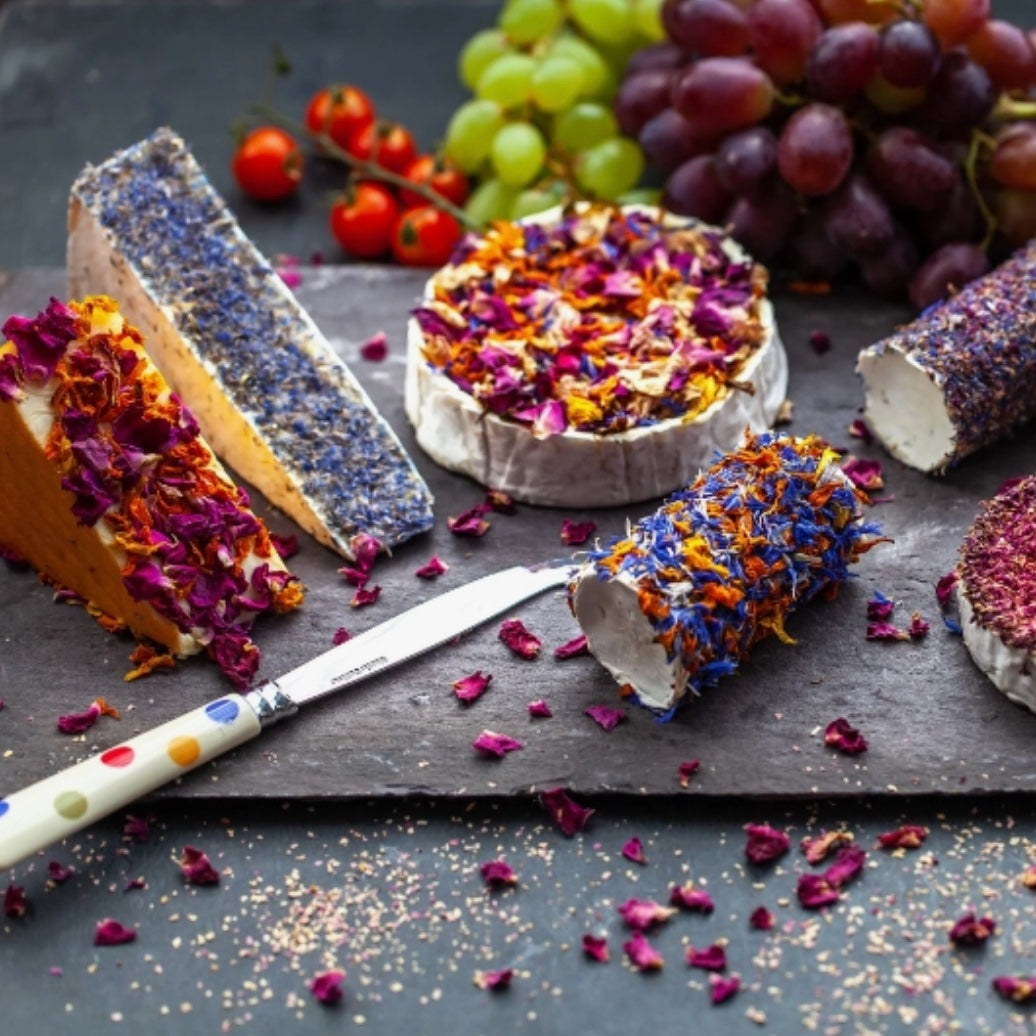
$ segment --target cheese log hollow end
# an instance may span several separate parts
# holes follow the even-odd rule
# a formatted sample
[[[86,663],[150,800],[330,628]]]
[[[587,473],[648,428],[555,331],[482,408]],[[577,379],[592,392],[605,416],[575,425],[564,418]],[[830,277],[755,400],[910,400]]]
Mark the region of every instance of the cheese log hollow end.
[[[587,639],[589,650],[645,707],[668,711],[723,676],[734,672],[756,642],[772,633],[790,642],[783,623],[792,610],[821,593],[833,594],[848,574],[848,566],[878,541],[876,527],[861,520],[860,495],[839,470],[836,453],[819,439],[766,433],[747,436],[740,448],[722,456],[690,484],[605,547],[592,550],[570,586],[569,604]]]

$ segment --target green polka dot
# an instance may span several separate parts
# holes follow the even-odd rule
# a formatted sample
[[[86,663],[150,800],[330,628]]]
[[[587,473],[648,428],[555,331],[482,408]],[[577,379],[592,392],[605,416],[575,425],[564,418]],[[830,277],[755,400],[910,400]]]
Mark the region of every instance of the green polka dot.
[[[66,819],[75,820],[84,816],[88,807],[86,796],[74,791],[65,791],[58,795],[54,801],[54,807],[57,813]]]

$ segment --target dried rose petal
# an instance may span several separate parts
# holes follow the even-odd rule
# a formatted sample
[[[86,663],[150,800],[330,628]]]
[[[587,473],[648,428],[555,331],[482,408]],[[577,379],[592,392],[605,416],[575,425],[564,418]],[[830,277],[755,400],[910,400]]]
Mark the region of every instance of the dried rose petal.
[[[586,543],[596,530],[597,526],[595,522],[590,520],[579,522],[566,518],[562,520],[560,537],[562,543],[571,546],[580,546]]]
[[[503,758],[506,754],[524,748],[523,743],[506,735],[488,730],[484,730],[472,743],[472,747],[477,751],[485,755],[497,758]]]
[[[92,727],[97,721],[101,715],[108,715],[117,719],[121,718],[118,711],[108,705],[103,698],[97,698],[88,708],[85,712],[60,715],[57,720],[57,727],[63,733],[75,735],[84,732]]]
[[[352,639],[352,634],[346,627],[338,627],[332,637],[332,643],[336,646],[346,642]]]
[[[47,866],[49,879],[56,884],[61,884],[68,880],[75,872],[73,867],[62,865],[59,861],[51,860]]]
[[[713,1005],[719,1005],[731,999],[738,991],[740,987],[740,979],[736,974],[728,977],[713,975],[710,979],[710,1000]]]
[[[1030,889],[1036,889],[1036,864],[1030,864],[1022,874],[1020,880],[1022,885]]]
[[[959,578],[957,571],[954,570],[941,577],[938,581],[935,588],[936,596],[940,607],[946,607],[949,603],[953,592],[957,585]]]
[[[678,767],[678,776],[680,785],[684,788],[688,787],[692,778],[700,770],[700,761],[696,759],[681,761]]]
[[[1036,998],[1036,977],[997,976],[992,981],[992,987],[998,995],[1015,1003],[1028,1003]]]
[[[554,649],[554,656],[559,659],[563,660],[580,655],[588,654],[588,645],[585,633],[580,635]]]
[[[378,601],[381,592],[381,588],[379,584],[369,588],[365,587],[358,587],[350,601],[350,607],[357,608],[372,605]]]
[[[416,576],[423,579],[432,579],[444,574],[449,570],[449,566],[436,555],[433,555],[431,559],[415,571]]]
[[[839,849],[832,864],[824,871],[824,877],[832,886],[840,889],[854,880],[862,872],[866,857],[866,851],[857,845],[849,845]]]
[[[867,640],[904,641],[910,639],[910,634],[891,623],[879,621],[867,623],[865,636]]]
[[[381,362],[387,357],[388,351],[388,342],[387,335],[382,331],[378,331],[364,342],[360,348],[360,354],[363,359],[374,362]]]
[[[131,879],[124,885],[124,892],[147,889],[147,884],[144,878],[138,876],[138,877]]]
[[[919,611],[912,612],[910,625],[907,630],[908,636],[912,639],[916,640],[925,638],[930,630],[930,624],[924,620]]]
[[[270,539],[275,549],[282,560],[287,560],[298,553],[298,538],[293,534],[278,534],[270,532]]]
[[[125,944],[134,941],[137,935],[134,929],[127,928],[117,921],[112,919],[106,919],[97,924],[94,937],[94,946],[112,946]]]
[[[822,355],[828,352],[831,347],[831,340],[829,335],[825,332],[821,330],[813,330],[809,336],[809,343],[811,347],[817,355]]]
[[[763,906],[758,906],[749,917],[748,921],[750,928],[758,930],[767,931],[771,930],[775,924],[775,918],[772,912]]]
[[[477,971],[473,981],[478,988],[493,991],[501,991],[509,988],[513,977],[513,968],[506,968],[501,970],[491,971]]]
[[[28,901],[24,887],[10,883],[6,888],[3,899],[3,910],[5,915],[14,919],[23,917],[28,910]]]
[[[149,836],[149,819],[132,815],[127,815],[122,832],[122,838],[129,841],[140,842],[146,841]]]
[[[717,942],[704,949],[696,949],[692,946],[686,950],[686,960],[689,966],[711,971],[722,971],[726,969],[727,963],[725,947]]]
[[[559,786],[539,793],[540,802],[548,811],[561,832],[569,837],[583,830],[596,810],[589,807],[583,807],[570,797],[565,789]]]
[[[929,832],[928,828],[922,826],[906,824],[896,829],[878,835],[878,843],[883,848],[905,848],[916,849],[923,843]]]
[[[623,949],[631,963],[640,971],[660,970],[663,966],[664,962],[660,954],[654,949],[641,931],[636,930],[629,940],[623,943]]]
[[[492,510],[502,514],[511,515],[515,514],[517,510],[516,503],[511,495],[502,490],[496,489],[487,490],[485,503]]]
[[[983,944],[995,933],[996,923],[991,917],[976,918],[975,912],[968,912],[959,918],[954,924],[949,933],[949,938],[955,945],[972,947]]]
[[[645,864],[647,860],[644,850],[643,843],[639,837],[633,835],[624,845],[621,851],[623,856],[633,862],[640,864]]]
[[[848,429],[848,433],[851,437],[861,439],[866,445],[872,443],[874,438],[873,433],[865,421],[861,418],[856,418],[851,421]]]
[[[553,714],[546,700],[539,699],[529,703],[528,707],[529,715],[535,718],[551,718]]]
[[[663,905],[653,900],[644,900],[632,898],[617,906],[618,912],[628,926],[634,929],[644,931],[666,922],[676,912],[674,908]]]
[[[796,890],[797,896],[802,906],[807,909],[818,909],[838,902],[840,895],[839,890],[829,882],[823,874],[810,872],[799,876]]]
[[[455,517],[447,517],[447,526],[450,532],[457,536],[474,537],[481,537],[490,529],[490,522],[484,518],[484,505],[477,505]]]
[[[772,861],[787,852],[790,846],[790,840],[788,835],[769,826],[749,823],[745,825],[744,829],[747,833],[745,853],[750,862],[759,864]]]
[[[690,882],[681,886],[675,885],[670,889],[669,903],[684,910],[706,914],[711,914],[714,910],[714,903],[710,894],[703,890],[694,888]]]
[[[520,619],[509,619],[502,623],[498,635],[500,640],[513,652],[528,661],[537,657],[542,645],[541,640],[527,630]]]
[[[219,884],[220,879],[219,872],[213,867],[209,858],[205,852],[193,846],[186,846],[178,862],[185,880],[189,884],[200,886],[207,886]]]
[[[349,582],[359,587],[365,586],[369,578],[375,562],[382,548],[382,544],[380,540],[369,534],[361,532],[355,534],[350,538],[348,546],[352,559],[352,565],[340,567],[338,571]]]
[[[851,843],[854,837],[852,833],[841,830],[823,832],[815,838],[803,838],[801,845],[802,850],[809,864],[816,864],[824,860],[833,849]]]
[[[610,731],[628,718],[625,709],[601,705],[591,705],[584,710],[584,714],[591,718],[606,731]]]
[[[313,977],[309,985],[310,990],[315,999],[326,1005],[334,1005],[341,1001],[343,997],[342,985],[346,974],[338,969],[320,973]]]
[[[596,962],[605,963],[609,961],[610,956],[607,938],[602,936],[596,936],[590,933],[585,933],[582,938],[582,948],[585,955]]]
[[[452,683],[452,687],[458,700],[465,703],[470,703],[478,699],[487,689],[493,678],[492,674],[484,674],[479,670]]]
[[[518,885],[517,875],[511,866],[504,860],[485,861],[480,866],[480,872],[486,885],[491,888],[500,888]]]
[[[846,755],[854,755],[864,753],[868,748],[868,742],[858,729],[853,727],[845,718],[840,717],[833,721],[825,728],[824,741],[826,745]]]
[[[850,481],[859,488],[868,492],[879,490],[884,486],[882,465],[879,460],[851,457],[841,464],[842,471]]]
[[[866,615],[869,620],[883,620],[890,617],[895,608],[895,601],[887,597],[879,591],[875,590],[873,597],[866,602]]]

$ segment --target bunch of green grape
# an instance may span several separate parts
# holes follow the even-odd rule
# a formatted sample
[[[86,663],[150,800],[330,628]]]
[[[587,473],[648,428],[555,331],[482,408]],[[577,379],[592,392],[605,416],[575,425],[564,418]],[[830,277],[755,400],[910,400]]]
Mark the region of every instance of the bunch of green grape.
[[[660,19],[661,0],[506,0],[495,27],[479,31],[464,45],[459,57],[459,76],[475,96],[456,110],[447,127],[442,148],[445,157],[479,181],[465,208],[477,223],[520,218],[545,210],[570,197],[584,197],[613,201],[645,200],[635,189],[645,166],[642,152],[636,141],[622,135],[611,104],[630,55],[665,36]]]

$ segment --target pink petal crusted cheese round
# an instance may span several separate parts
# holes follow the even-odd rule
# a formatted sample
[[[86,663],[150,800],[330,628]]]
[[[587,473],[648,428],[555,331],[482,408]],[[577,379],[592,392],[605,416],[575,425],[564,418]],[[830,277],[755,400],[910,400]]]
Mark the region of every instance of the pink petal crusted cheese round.
[[[498,223],[482,237],[466,237],[449,264],[432,277],[409,325],[406,411],[422,448],[438,463],[525,502],[551,506],[615,506],[657,497],[684,485],[719,450],[733,449],[747,428],[759,432],[771,426],[786,395],[787,363],[766,292],[767,273],[719,229],[644,207],[611,208],[584,206],[548,212],[523,223]]]
[[[1029,476],[1007,486],[990,501],[985,502],[963,542],[958,567],[958,598],[963,639],[975,663],[1009,699],[1036,712],[1036,523],[1036,476]]]

